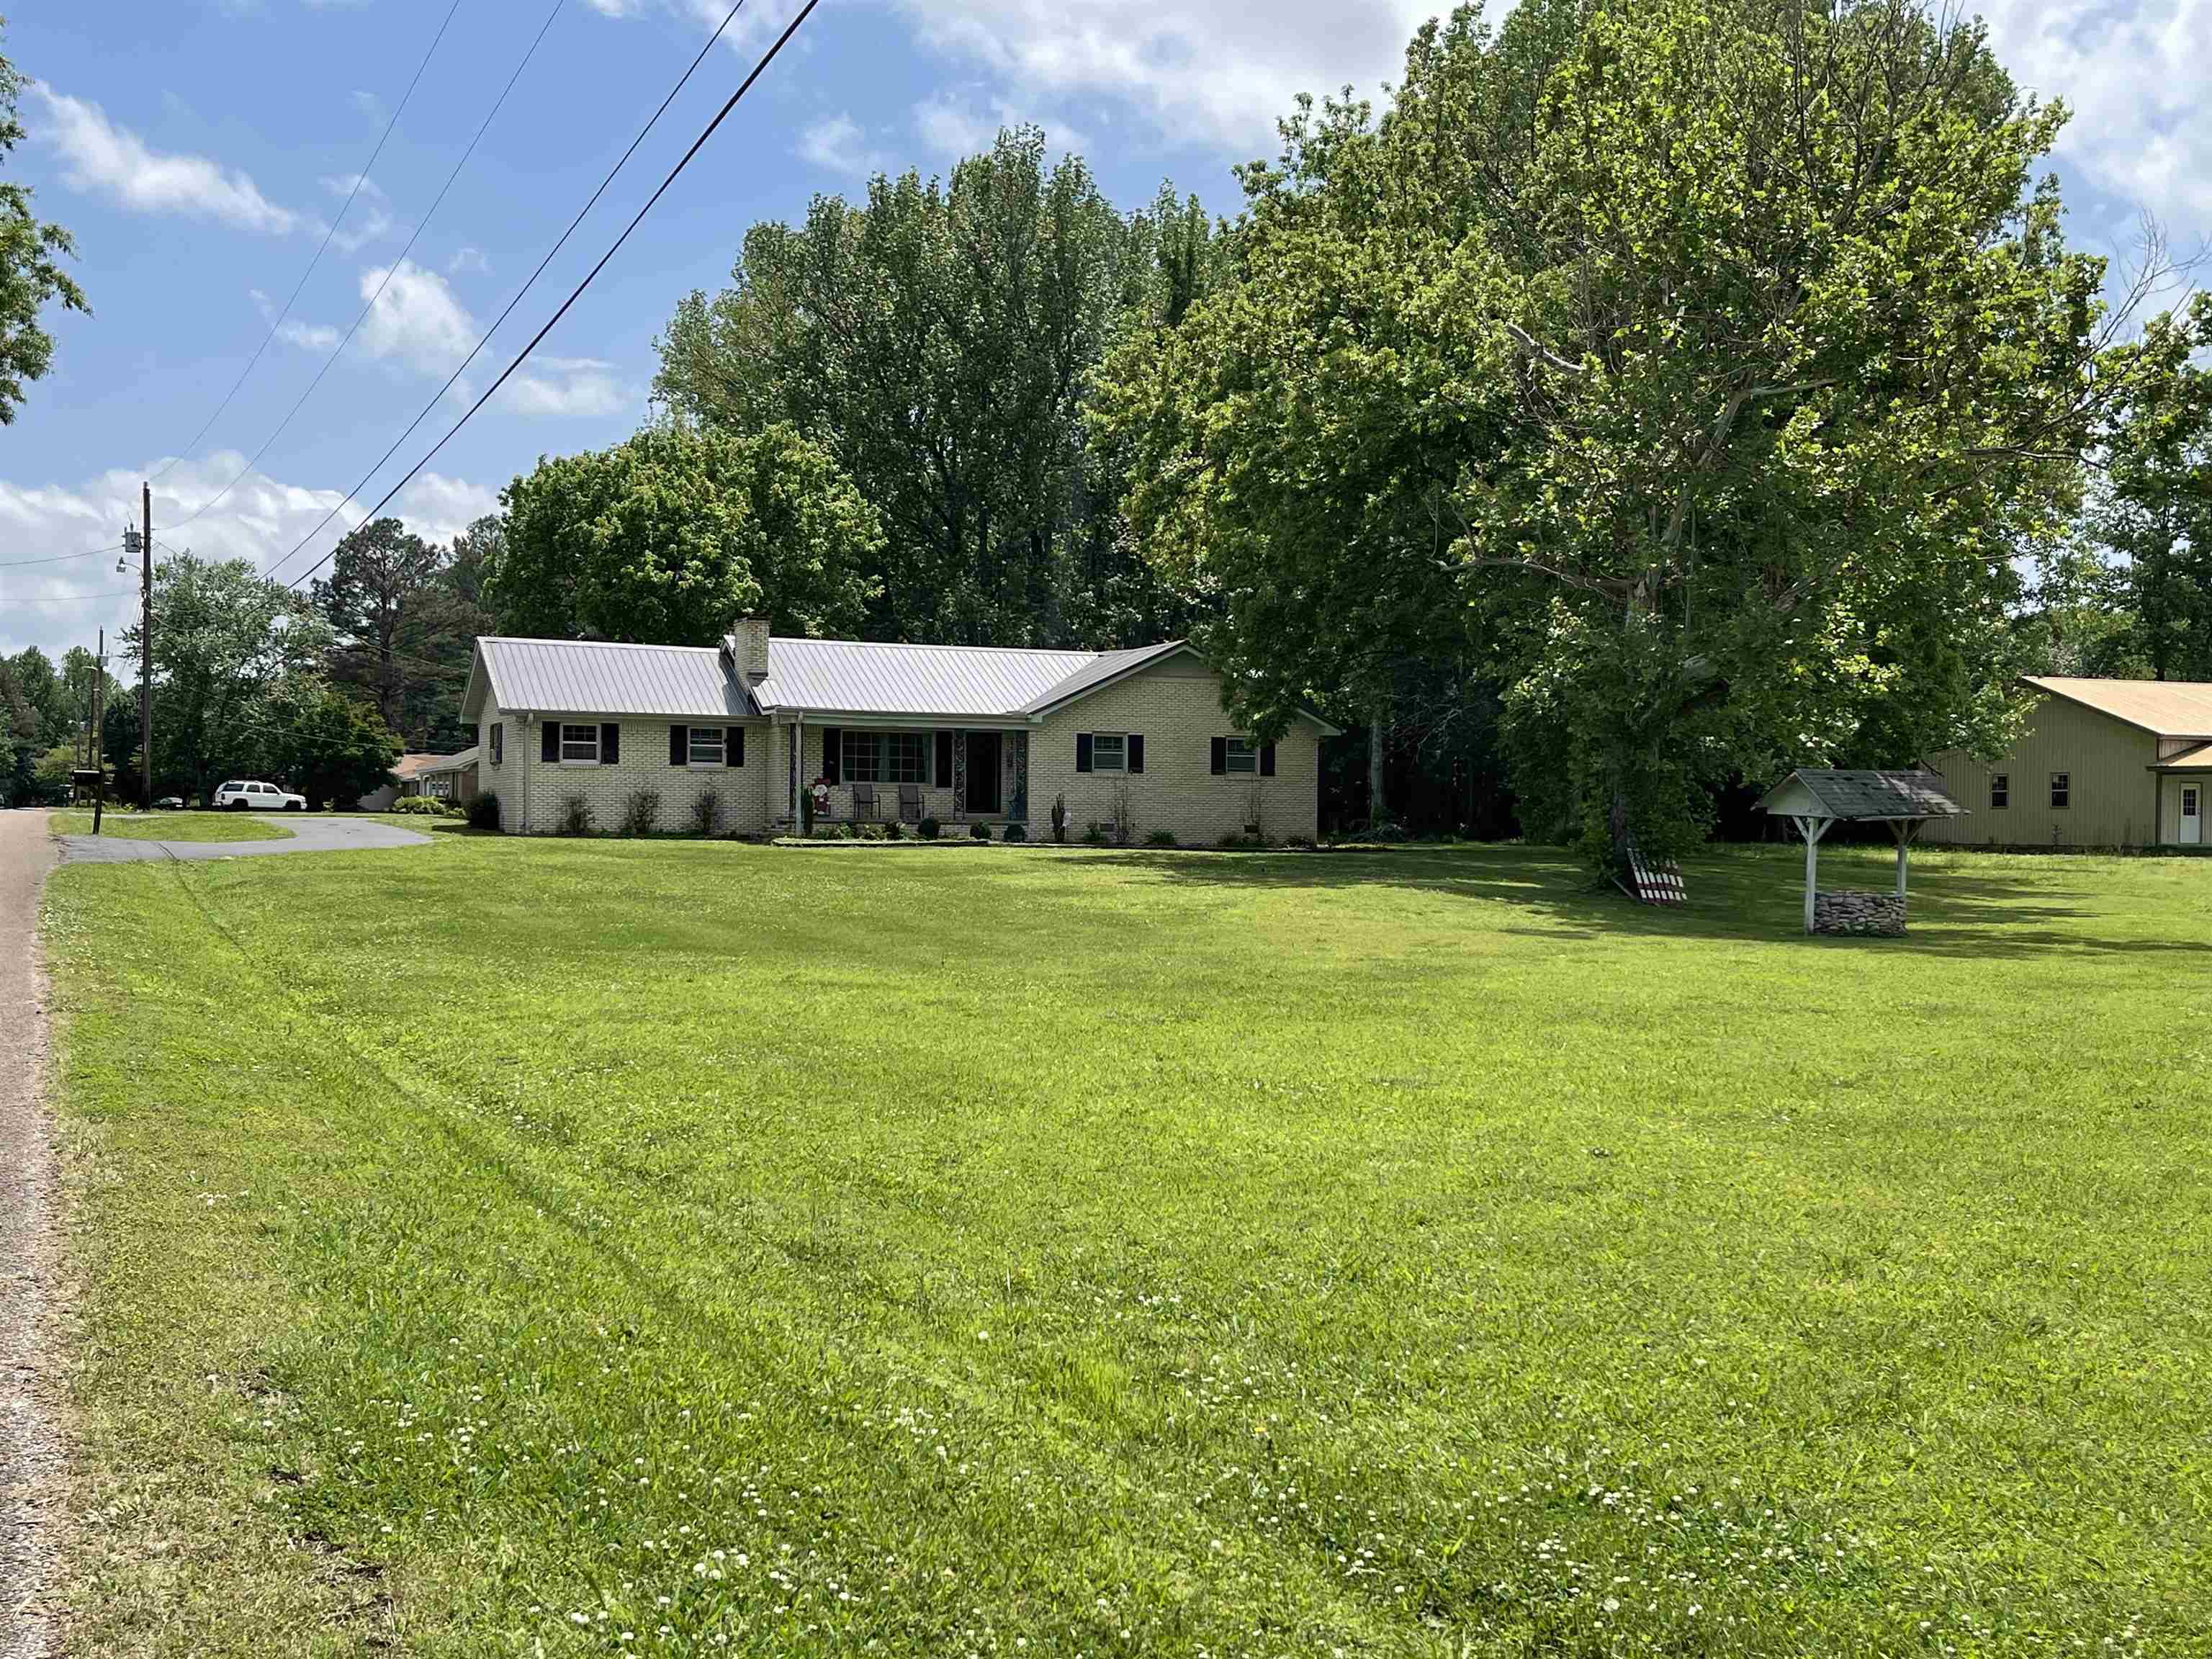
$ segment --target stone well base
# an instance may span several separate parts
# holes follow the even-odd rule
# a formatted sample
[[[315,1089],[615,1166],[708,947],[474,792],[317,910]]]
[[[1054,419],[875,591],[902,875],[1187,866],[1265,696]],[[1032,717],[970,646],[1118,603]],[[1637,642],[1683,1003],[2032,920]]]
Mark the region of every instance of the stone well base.
[[[1814,930],[1816,934],[1901,936],[1906,932],[1907,900],[1893,893],[1838,890],[1816,892]]]

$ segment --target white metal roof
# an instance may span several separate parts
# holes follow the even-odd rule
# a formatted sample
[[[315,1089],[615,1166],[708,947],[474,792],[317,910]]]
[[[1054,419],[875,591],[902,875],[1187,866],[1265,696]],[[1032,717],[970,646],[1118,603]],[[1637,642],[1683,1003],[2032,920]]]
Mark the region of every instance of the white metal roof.
[[[1087,661],[1023,706],[1023,713],[1038,715],[1158,659],[1162,659],[1185,648],[1184,641],[1176,641],[1154,646],[1105,652],[1090,655]]]
[[[927,714],[1001,719],[1020,719],[1027,704],[1095,662],[1099,653],[1080,651],[945,646],[773,638],[769,642],[769,675],[754,690],[763,708],[855,714]]]
[[[1025,723],[1187,647],[1183,641],[1109,652],[770,638],[768,676],[747,692],[721,648],[481,636],[463,706],[464,718],[477,719],[487,697],[502,709],[554,714],[655,716],[674,719],[726,720],[776,713],[866,718],[933,717]],[[1336,729],[1309,714],[1324,733]]]
[[[752,713],[720,648],[483,636],[477,640],[477,659],[489,678],[489,692],[499,708],[543,713],[585,714],[729,720]],[[471,718],[479,706],[477,678],[473,669],[464,714]]]

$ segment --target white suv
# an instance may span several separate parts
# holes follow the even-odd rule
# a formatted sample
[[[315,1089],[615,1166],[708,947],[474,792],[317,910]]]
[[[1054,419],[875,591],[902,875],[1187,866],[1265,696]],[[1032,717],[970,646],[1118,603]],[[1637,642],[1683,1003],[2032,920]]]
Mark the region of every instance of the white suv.
[[[307,804],[302,795],[289,793],[264,781],[235,781],[223,782],[215,793],[214,805],[216,810],[257,811],[305,811]]]

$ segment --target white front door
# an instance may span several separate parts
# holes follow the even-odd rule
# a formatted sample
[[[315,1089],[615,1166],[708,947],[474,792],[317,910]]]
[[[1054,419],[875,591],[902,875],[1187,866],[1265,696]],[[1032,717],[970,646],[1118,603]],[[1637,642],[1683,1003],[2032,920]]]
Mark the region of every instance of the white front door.
[[[2201,786],[2191,784],[2181,787],[2180,814],[2178,840],[2182,844],[2200,844],[2203,838],[2203,791]]]

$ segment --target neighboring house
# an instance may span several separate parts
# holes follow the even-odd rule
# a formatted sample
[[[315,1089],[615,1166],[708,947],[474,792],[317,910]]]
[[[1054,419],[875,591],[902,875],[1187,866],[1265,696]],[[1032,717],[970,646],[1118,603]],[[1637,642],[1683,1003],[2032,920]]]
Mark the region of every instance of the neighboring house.
[[[357,811],[379,811],[388,810],[398,798],[421,793],[419,776],[427,769],[449,758],[444,756],[428,753],[410,752],[401,755],[390,769],[394,781],[358,798]]]
[[[1929,763],[1972,817],[1929,823],[1923,842],[2021,846],[2130,847],[2203,844],[2207,811],[2212,810],[2212,684],[2029,676],[2022,683],[2041,693],[2023,738],[1995,765],[1984,765],[1955,750],[1934,757]]]
[[[477,793],[477,747],[473,746],[453,755],[434,758],[432,763],[421,769],[415,778],[415,793],[465,805]]]
[[[1042,839],[1056,796],[1066,798],[1070,840],[1127,811],[1133,840],[1164,830],[1186,844],[1210,844],[1255,823],[1268,839],[1314,836],[1318,815],[1318,741],[1337,729],[1305,713],[1278,740],[1262,744],[1225,713],[1218,673],[1184,641],[1105,653],[770,638],[765,620],[744,619],[718,648],[488,637],[478,638],[461,714],[478,728],[478,788],[499,798],[503,828],[538,834],[556,830],[566,799],[582,796],[600,827],[613,827],[634,793],[657,792],[663,825],[681,827],[703,789],[716,791],[728,830],[755,834],[791,828],[817,779],[829,783],[829,821],[878,818],[930,816],[946,825],[1022,823]]]

